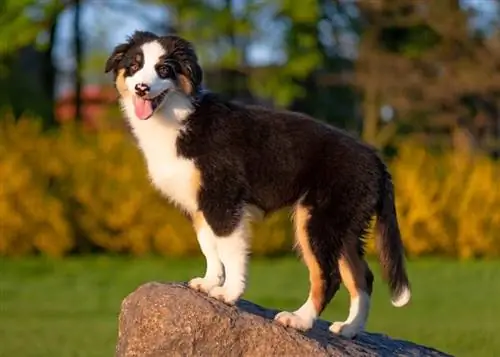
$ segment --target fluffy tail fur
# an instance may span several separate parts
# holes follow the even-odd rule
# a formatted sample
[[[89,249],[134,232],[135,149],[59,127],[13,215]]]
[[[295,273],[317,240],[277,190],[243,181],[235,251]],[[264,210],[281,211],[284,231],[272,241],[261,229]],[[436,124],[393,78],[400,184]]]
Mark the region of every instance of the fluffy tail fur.
[[[383,171],[380,189],[376,228],[376,243],[379,254],[379,259],[382,269],[383,278],[388,282],[392,297],[391,301],[394,306],[401,307],[407,304],[411,297],[411,291],[404,260],[405,256],[404,249],[401,238],[394,201],[394,189],[391,176],[383,163]]]

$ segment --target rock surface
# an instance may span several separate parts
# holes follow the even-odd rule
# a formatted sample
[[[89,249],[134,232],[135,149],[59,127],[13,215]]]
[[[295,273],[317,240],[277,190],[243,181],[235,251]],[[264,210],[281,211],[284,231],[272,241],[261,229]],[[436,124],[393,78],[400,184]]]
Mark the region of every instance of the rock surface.
[[[241,299],[236,306],[230,306],[195,291],[182,284],[167,284],[151,282],[139,287],[124,299],[121,307],[116,357],[158,357],[175,356],[232,357],[313,356],[321,357],[326,356],[451,356],[436,350],[405,341],[396,340],[380,334],[364,333],[352,340],[333,335],[328,330],[329,323],[320,319],[310,331],[302,333],[280,325],[272,319],[278,311],[266,309],[250,302]]]

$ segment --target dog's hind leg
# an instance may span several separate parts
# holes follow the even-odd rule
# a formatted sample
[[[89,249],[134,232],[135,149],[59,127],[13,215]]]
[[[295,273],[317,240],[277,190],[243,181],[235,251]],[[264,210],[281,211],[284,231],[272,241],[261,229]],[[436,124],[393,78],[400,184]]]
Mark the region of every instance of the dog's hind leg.
[[[346,320],[342,322],[335,322],[331,325],[330,330],[345,337],[352,338],[364,329],[368,317],[370,306],[370,300],[372,289],[373,279],[373,275],[366,262],[363,258],[363,249],[359,247],[363,242],[356,237],[348,236],[344,241],[341,255],[338,261],[342,281],[349,293],[350,297],[350,305],[349,314]]]
[[[332,247],[332,242],[329,238],[328,226],[321,212],[316,212],[312,209],[301,204],[298,204],[295,209],[294,216],[294,222],[296,234],[296,242],[301,253],[303,259],[309,271],[310,287],[309,295],[305,303],[297,310],[293,312],[284,311],[277,314],[275,319],[283,325],[293,327],[300,330],[306,330],[312,327],[314,320],[319,316],[335,294],[339,287],[340,283],[340,277],[334,252],[335,247]],[[322,246],[323,242],[327,246]]]

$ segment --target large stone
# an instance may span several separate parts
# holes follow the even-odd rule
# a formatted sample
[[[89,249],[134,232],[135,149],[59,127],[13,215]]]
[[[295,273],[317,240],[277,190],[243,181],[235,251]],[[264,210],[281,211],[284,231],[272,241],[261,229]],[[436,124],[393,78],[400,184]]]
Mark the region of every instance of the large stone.
[[[283,326],[272,320],[277,312],[241,299],[235,306],[230,306],[195,291],[182,284],[166,284],[151,282],[141,286],[124,299],[119,318],[119,332],[116,353],[116,357],[154,357],[175,356],[232,357],[311,356],[321,357],[326,356],[450,356],[436,350],[409,342],[392,339],[384,335],[364,332],[352,341],[335,335],[328,331],[329,322],[319,320],[311,330],[304,333]]]

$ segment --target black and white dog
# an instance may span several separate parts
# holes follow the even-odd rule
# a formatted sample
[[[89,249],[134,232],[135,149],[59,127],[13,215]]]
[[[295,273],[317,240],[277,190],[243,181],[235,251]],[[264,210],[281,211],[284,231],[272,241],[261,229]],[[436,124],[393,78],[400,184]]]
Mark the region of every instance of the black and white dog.
[[[201,90],[202,73],[195,50],[190,42],[178,36],[159,36],[149,32],[136,31],[126,42],[115,47],[105,66],[105,72],[113,71],[121,105],[144,156],[152,183],[162,194],[176,204],[192,221],[200,247],[206,259],[206,276],[191,279],[188,285],[232,305],[244,292],[246,284],[250,221],[285,207],[293,207],[297,244],[309,271],[310,287],[308,298],[297,311],[278,313],[276,321],[301,330],[309,329],[338,290],[342,280],[350,295],[350,310],[346,320],[332,324],[331,331],[352,338],[363,329],[368,316],[373,280],[373,275],[364,259],[364,236],[373,217],[377,216],[377,244],[383,273],[390,287],[393,305],[399,307],[408,303],[411,295],[404,260],[404,253],[394,203],[394,192],[390,174],[375,150],[341,131],[302,114],[234,103]]]

